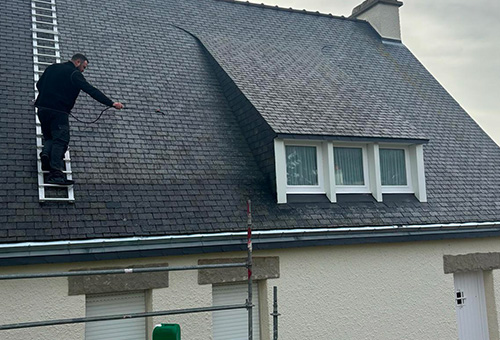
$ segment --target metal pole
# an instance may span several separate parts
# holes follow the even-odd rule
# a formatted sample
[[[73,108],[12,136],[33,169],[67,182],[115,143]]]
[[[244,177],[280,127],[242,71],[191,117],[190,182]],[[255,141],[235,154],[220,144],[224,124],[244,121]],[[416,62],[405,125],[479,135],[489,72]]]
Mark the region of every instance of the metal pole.
[[[273,317],[273,340],[278,340],[278,316],[281,316],[278,312],[278,305],[277,290],[277,286],[274,286],[273,297],[273,313],[271,314]]]
[[[248,267],[248,263],[233,263],[229,264],[218,264],[204,265],[169,267],[158,267],[136,268],[101,270],[78,271],[45,273],[25,274],[18,274],[0,275],[0,280],[25,279],[58,277],[79,276],[95,275],[114,274],[146,273],[149,272],[172,271],[190,270],[222,268],[241,267]]]
[[[206,307],[172,310],[166,311],[148,312],[142,313],[122,314],[103,316],[88,317],[67,319],[61,319],[44,321],[20,323],[0,325],[0,330],[5,330],[37,327],[46,326],[50,326],[66,324],[82,323],[100,321],[116,320],[136,318],[147,317],[182,314],[205,312],[209,312],[225,310],[244,309],[248,308],[247,304],[241,305],[230,305]]]
[[[252,241],[251,237],[252,233],[252,225],[251,206],[251,202],[250,200],[247,201],[248,237],[247,235],[248,254],[247,262],[248,270],[248,298],[247,302],[248,314],[248,339],[251,340],[253,339],[253,322],[252,318],[253,314],[252,295]]]

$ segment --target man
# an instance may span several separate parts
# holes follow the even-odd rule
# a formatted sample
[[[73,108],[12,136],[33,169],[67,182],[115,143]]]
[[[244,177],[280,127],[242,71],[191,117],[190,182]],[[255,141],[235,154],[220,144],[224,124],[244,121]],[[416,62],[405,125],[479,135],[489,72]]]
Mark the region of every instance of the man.
[[[49,66],[42,75],[36,85],[39,93],[34,105],[38,108],[38,114],[44,138],[44,145],[40,155],[42,163],[42,170],[50,171],[46,180],[47,184],[71,185],[75,182],[66,179],[63,173],[65,167],[63,159],[70,140],[69,125],[69,114],[81,90],[85,92],[104,105],[120,109],[124,107],[122,103],[113,101],[96,88],[89,84],[82,74],[88,65],[89,61],[83,54],[75,54],[69,62]]]

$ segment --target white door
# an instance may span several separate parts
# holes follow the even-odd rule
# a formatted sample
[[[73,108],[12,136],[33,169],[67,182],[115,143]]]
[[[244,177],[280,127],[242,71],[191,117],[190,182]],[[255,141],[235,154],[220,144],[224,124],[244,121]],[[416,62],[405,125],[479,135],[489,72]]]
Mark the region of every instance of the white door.
[[[480,271],[476,272],[454,273],[455,299],[459,336],[459,340],[488,340],[489,338],[484,287],[483,272]]]
[[[92,295],[86,297],[86,317],[134,313],[146,312],[145,303],[145,292],[135,292],[133,293],[122,293],[114,294]],[[144,340],[146,337],[146,323],[145,318],[133,318],[135,319],[118,320],[91,322],[85,324],[85,340]]]

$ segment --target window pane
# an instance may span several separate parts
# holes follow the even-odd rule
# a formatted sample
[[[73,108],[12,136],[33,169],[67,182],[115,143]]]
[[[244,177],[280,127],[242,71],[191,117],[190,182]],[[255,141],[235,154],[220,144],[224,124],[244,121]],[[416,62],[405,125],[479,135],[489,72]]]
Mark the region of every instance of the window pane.
[[[335,177],[336,185],[364,185],[363,156],[361,148],[354,148],[334,147]]]
[[[402,149],[380,149],[381,185],[407,185],[406,167],[405,160],[405,151]]]
[[[286,146],[287,172],[287,185],[318,185],[317,162],[316,147],[304,146]]]

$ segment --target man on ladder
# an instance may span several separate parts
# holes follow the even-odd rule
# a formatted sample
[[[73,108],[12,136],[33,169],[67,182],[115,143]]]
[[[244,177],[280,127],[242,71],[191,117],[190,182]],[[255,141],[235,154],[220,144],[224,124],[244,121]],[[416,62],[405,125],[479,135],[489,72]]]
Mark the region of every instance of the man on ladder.
[[[96,88],[89,84],[82,74],[87,67],[89,60],[82,54],[75,54],[69,62],[51,65],[43,73],[36,85],[39,93],[34,105],[38,108],[38,114],[44,139],[44,145],[40,156],[42,164],[42,170],[50,172],[45,183],[61,185],[73,185],[74,181],[66,179],[63,173],[65,168],[63,159],[70,140],[69,125],[69,115],[81,90],[85,92],[104,105],[118,109],[125,108],[121,102],[114,102]]]

